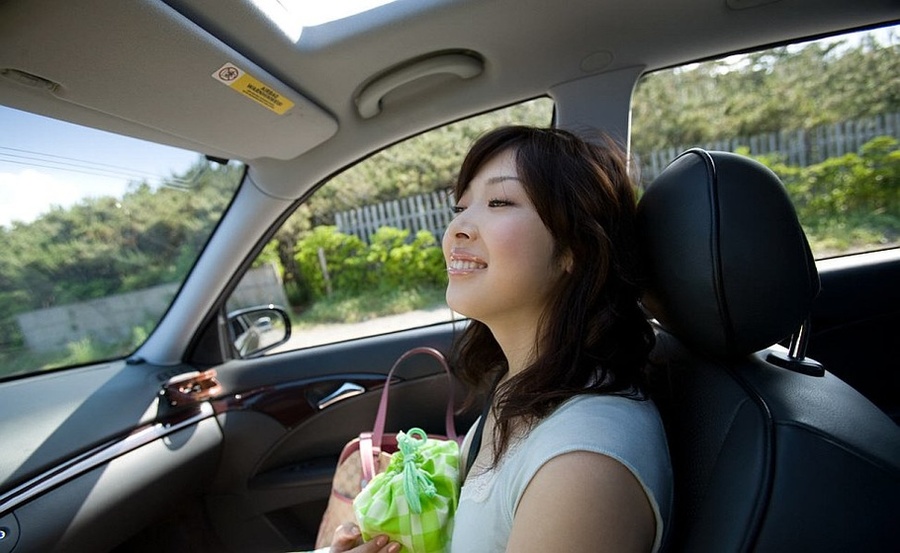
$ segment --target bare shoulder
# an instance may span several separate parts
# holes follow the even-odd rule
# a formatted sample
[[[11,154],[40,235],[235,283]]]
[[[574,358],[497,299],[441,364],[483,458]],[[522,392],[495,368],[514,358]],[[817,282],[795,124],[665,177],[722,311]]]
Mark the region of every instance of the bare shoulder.
[[[655,519],[651,505],[642,487],[630,470],[617,460],[605,455],[578,450],[555,457],[541,467],[528,485],[518,505],[508,546],[508,551],[524,552],[558,550],[613,552],[651,551],[655,533]]]

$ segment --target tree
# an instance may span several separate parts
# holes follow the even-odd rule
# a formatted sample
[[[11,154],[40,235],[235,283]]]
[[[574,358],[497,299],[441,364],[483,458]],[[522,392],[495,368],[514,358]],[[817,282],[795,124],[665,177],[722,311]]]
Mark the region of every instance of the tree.
[[[745,55],[704,62],[651,74],[642,79],[635,91],[633,105],[632,145],[635,150],[642,153],[661,148],[680,147],[722,139],[785,130],[809,129],[818,125],[900,111],[900,47],[892,34],[884,45],[870,34],[854,45],[844,42],[815,42],[800,46],[781,47]]]
[[[199,159],[184,175],[174,175],[155,188],[146,182],[133,182],[122,198],[103,197],[85,199],[69,208],[55,208],[29,223],[16,222],[9,228],[0,227],[5,246],[0,252],[0,308],[2,312],[0,345],[4,348],[22,340],[15,328],[14,315],[27,311],[103,297],[165,283],[180,282],[188,272],[228,203],[243,173],[243,167],[233,165],[215,166]]]

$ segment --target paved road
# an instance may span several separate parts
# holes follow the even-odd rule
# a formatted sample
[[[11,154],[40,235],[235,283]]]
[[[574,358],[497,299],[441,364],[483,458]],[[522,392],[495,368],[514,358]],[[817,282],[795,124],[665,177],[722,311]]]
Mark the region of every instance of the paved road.
[[[419,310],[396,315],[387,316],[356,323],[323,324],[310,327],[297,328],[293,329],[291,338],[287,343],[275,349],[273,353],[328,343],[332,343],[361,337],[387,333],[451,320],[454,314],[446,307],[424,310]],[[457,313],[455,319],[462,319]]]

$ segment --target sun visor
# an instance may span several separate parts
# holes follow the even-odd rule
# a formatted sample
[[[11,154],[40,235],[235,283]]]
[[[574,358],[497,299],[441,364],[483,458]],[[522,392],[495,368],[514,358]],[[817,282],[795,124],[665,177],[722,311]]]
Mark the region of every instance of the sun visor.
[[[148,128],[145,138],[170,137],[173,145],[192,144],[198,150],[243,160],[265,157],[290,160],[328,139],[337,131],[337,123],[330,114],[161,2],[137,1],[122,2],[33,0],[0,9],[0,73],[5,77],[3,87],[32,88],[31,96],[51,97],[123,120],[122,129]],[[65,118],[90,126],[92,117],[109,121],[107,117],[76,114],[72,109],[64,109]],[[35,9],[37,3],[46,4],[40,9]]]

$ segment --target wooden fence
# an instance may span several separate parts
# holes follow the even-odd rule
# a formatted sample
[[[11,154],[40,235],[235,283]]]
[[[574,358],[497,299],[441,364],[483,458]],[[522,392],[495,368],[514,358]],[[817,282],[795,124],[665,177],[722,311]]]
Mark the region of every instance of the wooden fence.
[[[878,136],[890,136],[900,140],[900,113],[878,115],[874,117],[821,126],[808,130],[784,131],[758,135],[721,140],[695,145],[710,150],[736,151],[742,147],[748,149],[750,155],[758,156],[778,153],[786,164],[803,167],[819,163],[831,157],[837,157],[853,152],[858,152],[862,145]],[[633,152],[641,173],[639,178],[643,184],[649,183],[679,154],[691,146],[680,146],[653,151],[648,153]]]
[[[444,192],[433,192],[372,205],[364,206],[335,214],[335,224],[341,232],[356,235],[368,243],[371,237],[381,226],[388,226],[410,230],[412,235],[421,230],[428,230],[439,240],[452,217],[453,199],[448,190]]]
[[[722,140],[696,145],[709,150],[735,151],[745,147],[751,155],[779,154],[787,164],[803,167],[859,150],[862,145],[878,136],[890,136],[900,140],[900,112],[818,127],[808,130],[786,131]],[[439,239],[452,216],[452,197],[449,191],[429,193],[362,207],[335,214],[335,223],[341,232],[355,235],[368,242],[372,234],[382,226],[409,229],[413,235],[420,230],[428,230]],[[634,153],[640,172],[641,185],[647,185],[679,154],[691,146],[681,146],[656,150],[646,154]]]

